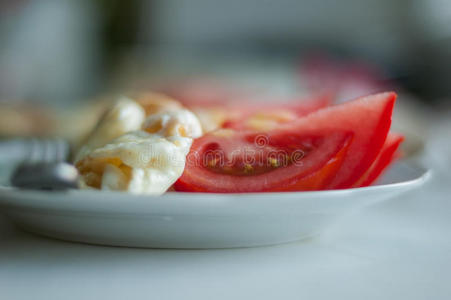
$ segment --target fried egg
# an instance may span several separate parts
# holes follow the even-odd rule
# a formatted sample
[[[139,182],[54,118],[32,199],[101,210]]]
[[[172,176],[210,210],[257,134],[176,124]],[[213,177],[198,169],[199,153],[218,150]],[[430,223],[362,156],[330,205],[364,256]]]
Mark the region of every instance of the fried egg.
[[[79,156],[75,163],[82,176],[82,185],[107,190],[117,190],[126,191],[137,194],[151,194],[158,195],[163,193],[182,175],[186,161],[193,139],[202,135],[202,129],[199,121],[193,113],[182,107],[178,108],[171,104],[171,109],[162,109],[145,117],[143,108],[136,102],[130,99],[126,101],[122,99],[113,108],[100,123]],[[131,117],[135,114],[136,119],[130,120],[127,125],[127,118],[121,118],[121,110],[128,110],[123,116]],[[125,133],[125,128],[133,128]],[[136,105],[143,110],[136,109]]]

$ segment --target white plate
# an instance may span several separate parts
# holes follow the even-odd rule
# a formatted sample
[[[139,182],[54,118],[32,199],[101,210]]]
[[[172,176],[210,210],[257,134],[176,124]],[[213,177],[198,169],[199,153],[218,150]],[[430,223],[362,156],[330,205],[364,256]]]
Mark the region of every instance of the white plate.
[[[297,240],[318,234],[328,225],[338,218],[357,208],[373,203],[393,198],[406,191],[421,186],[430,175],[427,170],[403,164],[396,164],[386,175],[380,184],[372,187],[330,191],[274,193],[227,194],[180,193],[172,192],[159,197],[149,196],[138,196],[125,193],[81,190],[72,190],[64,192],[28,191],[6,188],[0,188],[0,210],[16,224],[27,231],[65,240],[107,245],[139,247],[172,248],[215,248],[244,247],[282,243]]]

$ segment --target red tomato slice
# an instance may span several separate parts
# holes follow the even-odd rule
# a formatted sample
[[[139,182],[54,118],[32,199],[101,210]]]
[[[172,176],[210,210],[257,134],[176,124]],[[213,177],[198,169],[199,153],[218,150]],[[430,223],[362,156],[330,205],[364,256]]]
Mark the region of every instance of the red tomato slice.
[[[226,113],[227,118],[222,125],[223,128],[230,128],[242,130],[246,129],[251,130],[264,131],[273,129],[281,124],[291,122],[300,117],[328,106],[331,102],[331,96],[326,94],[307,100],[296,100],[284,103],[272,104],[267,104],[263,103],[259,104],[256,103],[245,106],[241,105],[237,106],[228,107]]]
[[[387,92],[368,96],[326,108],[312,113],[305,117],[280,127],[297,128],[303,132],[309,132],[313,131],[322,132],[327,132],[333,130],[339,130],[347,132],[354,132],[353,139],[347,151],[346,156],[340,168],[326,189],[333,189],[350,188],[366,172],[375,160],[381,150],[387,136],[391,123],[391,117],[394,104],[396,98],[396,94],[392,92]]]
[[[300,117],[308,114],[321,108],[327,107],[331,101],[331,95],[327,94],[306,99],[297,99],[276,104],[263,102],[261,103],[249,101],[243,101],[239,102],[235,101],[221,104],[192,105],[188,106],[198,117],[202,125],[205,133],[220,128],[229,128],[243,130],[267,131],[273,129],[281,124],[293,121]]]
[[[396,151],[399,147],[404,138],[403,136],[395,133],[389,133],[381,151],[377,158],[373,164],[354,186],[357,187],[361,187],[368,186],[375,182],[380,176],[388,167],[388,166],[401,155]]]
[[[341,166],[345,157],[349,144],[348,143],[338,152],[336,156],[331,159],[322,167],[311,175],[307,176],[293,185],[273,189],[274,192],[279,191],[306,191],[321,190],[330,183],[336,173]]]
[[[276,191],[309,190],[323,188],[334,174],[345,157],[346,148],[350,143],[352,133],[341,131],[331,131],[324,133],[303,132],[300,128],[292,128],[288,130],[279,130],[263,134],[249,131],[241,132],[229,129],[223,129],[209,133],[200,138],[195,140],[188,155],[184,173],[174,186],[177,191],[226,193],[231,192],[253,192]]]

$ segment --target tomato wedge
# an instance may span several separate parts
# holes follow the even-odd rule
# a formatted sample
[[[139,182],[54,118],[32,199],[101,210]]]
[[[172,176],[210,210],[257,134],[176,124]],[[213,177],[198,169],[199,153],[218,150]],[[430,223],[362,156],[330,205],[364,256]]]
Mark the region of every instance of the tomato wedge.
[[[192,103],[187,107],[191,110],[199,117],[205,133],[220,128],[229,128],[241,130],[246,130],[265,131],[273,129],[279,125],[293,121],[300,117],[322,108],[327,107],[331,101],[331,94],[324,94],[311,97],[307,99],[293,99],[289,101],[274,103],[275,102],[268,103],[264,102],[260,103],[251,100],[238,102],[236,101],[226,102],[222,104],[213,104],[213,103],[201,105]]]
[[[234,106],[226,108],[227,117],[221,126],[224,128],[231,128],[241,130],[251,130],[264,131],[273,129],[282,124],[294,121],[298,118],[309,114],[310,113],[326,107],[331,103],[331,96],[328,94],[324,94],[307,100],[295,100],[284,103],[273,104],[257,103],[246,106]]]
[[[349,145],[348,143],[331,159],[322,167],[318,170],[312,174],[305,177],[292,185],[290,185],[283,187],[279,187],[272,190],[273,192],[280,191],[308,191],[321,190],[325,188],[331,181],[343,162]]]
[[[380,152],[385,141],[391,124],[391,117],[396,96],[394,92],[388,92],[362,97],[357,99],[316,111],[303,118],[280,127],[294,128],[298,128],[304,132],[314,131],[321,132],[327,132],[333,130],[339,130],[347,132],[353,132],[353,139],[347,151],[344,161],[331,182],[326,188],[329,189],[340,189],[352,187],[370,167]]]
[[[230,129],[222,129],[208,133],[202,137],[195,140],[187,157],[187,163],[183,174],[174,185],[175,190],[193,192],[214,192],[218,193],[239,192],[290,191],[321,189],[329,182],[346,157],[346,150],[352,138],[352,133],[335,130],[321,133],[304,131],[300,128],[293,128],[263,133],[248,131],[238,131]]]
[[[361,187],[368,186],[375,182],[394,160],[398,158],[400,155],[397,151],[401,143],[405,139],[402,135],[394,133],[389,133],[381,151],[375,161],[365,174],[360,178],[358,182],[353,185],[356,187]]]

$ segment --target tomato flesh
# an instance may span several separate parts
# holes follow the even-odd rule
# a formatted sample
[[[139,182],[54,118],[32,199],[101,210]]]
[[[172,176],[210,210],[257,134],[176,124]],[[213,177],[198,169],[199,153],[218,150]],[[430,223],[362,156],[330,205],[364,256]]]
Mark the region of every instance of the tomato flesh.
[[[291,122],[300,117],[308,115],[310,113],[326,107],[330,104],[331,99],[330,95],[323,95],[306,100],[294,100],[290,102],[279,104],[257,104],[257,103],[246,106],[241,105],[228,107],[226,111],[227,115],[222,125],[223,128],[231,128],[239,130],[251,130],[264,131],[276,128],[278,125]]]
[[[389,133],[386,140],[380,153],[373,164],[354,186],[359,187],[364,187],[373,184],[388,167],[395,160],[400,156],[397,150],[404,139],[404,136],[394,133]]]
[[[282,123],[263,133],[256,131],[249,131],[245,125],[211,132],[194,141],[188,157],[184,173],[174,186],[177,191],[228,193],[233,192],[295,191],[329,189],[339,189],[367,185],[373,182],[391,162],[402,139],[387,136],[391,123],[391,117],[396,95],[392,92],[372,95],[312,112],[293,121]],[[295,161],[292,156],[297,153],[302,153],[301,158]],[[255,115],[255,113],[245,114],[245,119]],[[263,138],[263,143],[258,143],[257,138]],[[282,156],[271,156],[282,151]],[[210,153],[219,153],[217,158]],[[248,157],[244,153],[254,153]]]
[[[340,189],[352,187],[355,182],[365,173],[375,160],[381,150],[387,136],[391,123],[391,117],[396,96],[394,92],[387,92],[359,98],[355,100],[332,106],[317,111],[310,114],[305,117],[280,127],[299,128],[304,131],[310,131],[327,132],[333,130],[340,130],[348,132],[353,132],[353,138],[343,162],[333,179],[326,187],[328,189]]]
[[[320,169],[291,185],[287,185],[286,187],[281,187],[273,189],[274,192],[279,191],[308,191],[321,190],[325,188],[330,182],[335,174],[341,166],[347,151],[349,144],[347,144],[331,159],[322,167]]]
[[[240,132],[228,129],[224,135],[224,130],[209,133],[194,141],[190,152],[187,158],[187,163],[183,174],[174,186],[177,191],[226,193],[231,192],[249,192],[311,190],[313,181],[316,188],[322,188],[328,181],[341,160],[331,166],[330,162],[340,153],[344,153],[352,137],[352,133],[341,131],[333,131],[319,134],[290,130],[279,130],[263,134],[249,131]]]

